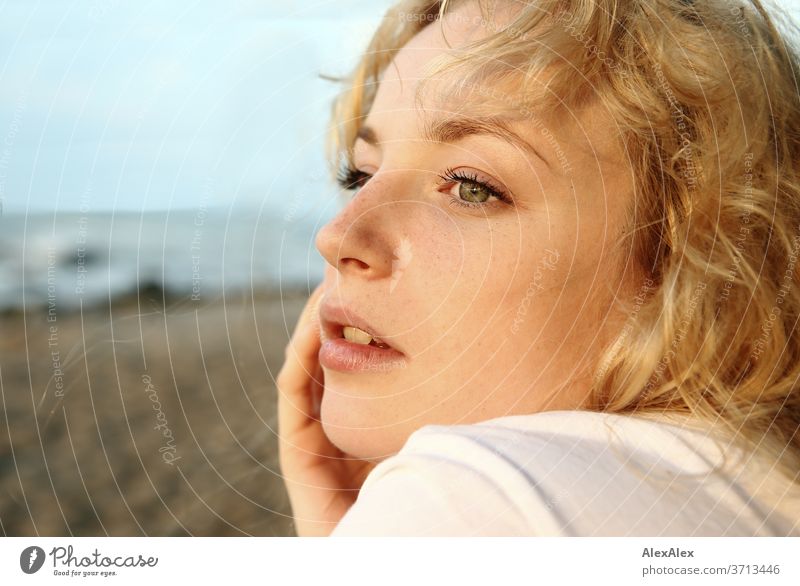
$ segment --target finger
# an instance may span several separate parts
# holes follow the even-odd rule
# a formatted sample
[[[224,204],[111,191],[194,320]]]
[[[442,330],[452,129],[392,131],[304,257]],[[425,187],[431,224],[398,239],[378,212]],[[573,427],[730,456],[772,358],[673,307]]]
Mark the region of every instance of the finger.
[[[308,299],[295,327],[294,331],[286,347],[284,363],[278,376],[281,380],[284,391],[288,391],[290,395],[305,394],[302,387],[308,386],[309,379],[315,372],[315,359],[319,349],[320,341],[318,327],[318,306],[323,290],[322,283],[315,290]],[[302,395],[295,398],[302,399]]]
[[[322,384],[322,380],[317,380],[318,354],[321,344],[317,323],[313,318],[316,304],[321,292],[318,288],[309,300],[287,348],[285,362],[276,379],[278,390],[278,422],[280,435],[292,435],[308,423],[314,412],[313,386]]]
[[[309,415],[315,420],[319,421],[321,414],[321,405],[324,388],[324,372],[321,365],[318,362],[312,383],[311,393],[312,407]]]
[[[295,334],[296,334],[305,327],[310,324],[319,324],[319,304],[324,291],[324,282],[317,286],[310,296],[298,320],[295,330]]]

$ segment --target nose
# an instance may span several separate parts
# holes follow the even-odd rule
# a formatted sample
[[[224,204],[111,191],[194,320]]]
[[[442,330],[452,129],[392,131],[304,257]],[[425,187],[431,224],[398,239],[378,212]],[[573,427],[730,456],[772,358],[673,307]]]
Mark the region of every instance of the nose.
[[[342,274],[358,275],[362,278],[373,279],[390,276],[392,264],[392,219],[396,220],[398,209],[387,196],[388,185],[386,179],[376,174],[353,196],[336,216],[320,230],[315,239],[316,247],[328,263]]]

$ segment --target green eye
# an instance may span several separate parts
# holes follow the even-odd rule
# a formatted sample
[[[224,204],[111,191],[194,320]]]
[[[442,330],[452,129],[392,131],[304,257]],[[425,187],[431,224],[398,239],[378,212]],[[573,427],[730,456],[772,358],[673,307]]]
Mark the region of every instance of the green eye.
[[[460,171],[448,168],[444,174],[439,176],[444,182],[458,184],[457,192],[450,192],[450,203],[465,208],[479,209],[499,205],[513,205],[513,199],[503,190],[494,186],[489,182],[478,178],[477,174],[467,171]]]
[[[460,183],[459,190],[459,196],[465,201],[472,203],[485,203],[494,193],[486,187],[478,183],[466,182]]]

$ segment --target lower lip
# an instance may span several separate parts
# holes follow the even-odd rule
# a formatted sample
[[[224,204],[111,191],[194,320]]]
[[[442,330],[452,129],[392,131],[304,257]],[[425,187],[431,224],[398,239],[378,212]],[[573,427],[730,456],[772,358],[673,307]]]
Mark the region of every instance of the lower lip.
[[[369,345],[359,344],[350,342],[343,338],[328,339],[322,344],[319,354],[319,362],[323,367],[342,372],[387,372],[392,370],[405,368],[408,364],[405,355],[391,348],[381,348]]]

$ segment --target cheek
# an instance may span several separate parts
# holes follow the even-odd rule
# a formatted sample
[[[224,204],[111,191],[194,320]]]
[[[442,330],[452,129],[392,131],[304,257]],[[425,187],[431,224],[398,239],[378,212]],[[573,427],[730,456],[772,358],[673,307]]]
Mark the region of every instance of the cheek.
[[[497,245],[492,252],[489,270],[481,289],[477,306],[481,308],[474,322],[472,337],[480,336],[484,346],[488,348],[503,347],[498,363],[518,360],[521,354],[535,351],[535,347],[560,336],[563,325],[562,307],[565,301],[572,298],[575,292],[571,283],[572,273],[585,259],[578,259],[574,231],[567,228],[568,218],[556,218],[550,215],[550,224],[533,220],[529,223],[504,229],[501,236],[494,238]]]
[[[494,233],[493,243],[487,260],[481,260],[483,273],[480,295],[480,305],[483,315],[499,324],[511,325],[515,313],[522,307],[534,304],[543,309],[552,305],[547,299],[551,296],[557,297],[567,280],[571,265],[575,263],[575,243],[571,234],[561,226],[532,223],[528,225],[514,226]]]
[[[419,205],[414,207],[390,226],[393,248],[391,262],[391,276],[388,283],[388,294],[382,301],[387,309],[403,316],[403,330],[417,328],[416,335],[424,336],[429,324],[434,323],[438,329],[441,325],[440,320],[451,320],[453,308],[464,304],[465,292],[478,289],[481,273],[489,263],[489,257],[482,245],[477,243],[469,227],[456,220],[448,210],[429,205]]]

